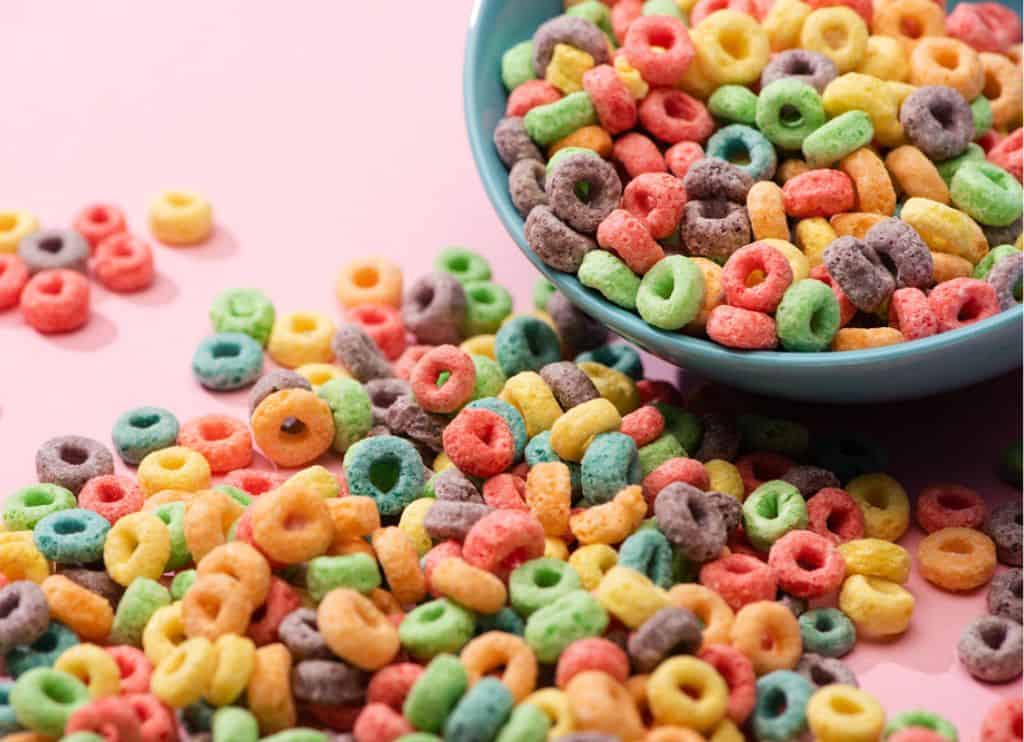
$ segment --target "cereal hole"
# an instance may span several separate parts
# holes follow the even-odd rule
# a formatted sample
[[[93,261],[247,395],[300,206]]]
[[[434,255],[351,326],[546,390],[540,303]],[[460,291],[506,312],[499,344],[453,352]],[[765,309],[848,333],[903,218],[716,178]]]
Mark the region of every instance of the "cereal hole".
[[[55,235],[42,238],[37,244],[39,249],[48,253],[55,254],[59,252],[63,249],[64,243],[63,238]]]
[[[86,528],[80,521],[70,518],[64,518],[56,521],[53,526],[54,531],[59,535],[70,535],[83,532]]]
[[[101,206],[96,206],[88,212],[88,219],[97,224],[104,224],[111,219],[111,215],[105,207]]]
[[[37,491],[31,491],[24,497],[24,504],[28,507],[38,507],[52,504],[52,498],[48,493]]]
[[[844,696],[834,695],[830,700],[830,706],[837,714],[848,715],[855,715],[862,712],[861,706],[852,699]]]
[[[316,328],[317,324],[314,318],[304,315],[298,315],[291,318],[291,328],[293,332],[300,334],[312,332]]]
[[[305,423],[297,418],[289,416],[290,417],[285,418],[280,427],[281,432],[291,435],[301,435],[307,430]]]
[[[179,192],[171,192],[166,195],[167,203],[176,208],[184,208],[190,206],[193,202],[192,197],[187,194]]]
[[[920,38],[924,31],[923,25],[918,18],[910,15],[905,15],[900,20],[899,27],[902,34],[910,38],[915,39]]]
[[[31,649],[37,652],[46,653],[54,651],[57,647],[57,637],[52,631],[48,631],[43,634],[31,645]]]
[[[129,423],[132,427],[140,429],[146,429],[151,427],[159,422],[160,418],[157,414],[141,414],[132,416],[129,420]]]
[[[548,588],[552,587],[560,582],[561,576],[556,570],[546,567],[542,567],[534,573],[534,583],[537,587],[544,588]]]
[[[943,552],[952,554],[967,555],[973,553],[973,547],[966,541],[955,537],[954,539],[946,541],[941,544],[940,549]]]
[[[815,620],[814,628],[820,632],[830,632],[834,627],[831,617],[825,614],[819,614]]]
[[[212,346],[211,353],[214,359],[232,358],[240,355],[241,349],[239,345],[233,342],[219,341]]]
[[[184,466],[185,462],[184,456],[176,453],[170,453],[165,455],[160,459],[160,464],[163,469],[174,470],[180,469]]]
[[[781,689],[775,688],[771,688],[768,692],[765,701],[764,708],[767,714],[772,717],[778,717],[784,714],[787,709],[787,700],[786,695]]]
[[[810,676],[813,683],[819,687],[832,684],[836,682],[836,676],[831,672],[825,668],[819,665],[813,665],[810,670]]]
[[[20,596],[16,593],[12,592],[4,596],[0,601],[0,619],[5,619],[15,611],[20,604]]]
[[[71,445],[60,446],[59,452],[59,456],[63,462],[73,465],[82,465],[89,457],[88,453],[80,447]]]
[[[220,420],[212,420],[210,421],[204,421],[200,424],[199,429],[200,434],[204,440],[211,441],[223,440],[230,437],[232,432],[231,426],[225,422]]]
[[[1005,626],[998,622],[986,623],[986,624],[980,628],[979,633],[980,638],[987,646],[993,650],[998,650],[1006,640],[1007,634]]]
[[[379,271],[374,266],[365,266],[357,269],[353,274],[352,278],[353,282],[357,287],[364,288],[369,288],[374,286],[380,281]]]
[[[970,507],[971,503],[961,494],[952,492],[948,493],[944,492],[937,497],[938,504],[944,508],[950,510],[962,510]]]
[[[385,456],[376,460],[370,465],[368,474],[371,484],[381,492],[390,492],[395,486],[399,480],[400,476],[400,463],[396,457],[390,456]]]

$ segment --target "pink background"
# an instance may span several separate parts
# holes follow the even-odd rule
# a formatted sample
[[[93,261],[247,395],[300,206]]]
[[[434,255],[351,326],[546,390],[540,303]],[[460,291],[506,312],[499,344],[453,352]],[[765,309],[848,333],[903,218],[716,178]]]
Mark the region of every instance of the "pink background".
[[[12,0],[5,3],[0,68],[5,70],[0,205],[33,211],[46,225],[68,225],[79,207],[101,198],[124,206],[133,229],[144,232],[146,199],[165,187],[196,188],[213,201],[219,226],[213,241],[192,249],[156,248],[159,277],[153,289],[133,297],[94,289],[94,315],[86,330],[62,338],[37,335],[13,312],[0,313],[0,439],[4,446],[0,494],[34,481],[34,450],[49,436],[76,432],[108,442],[111,425],[120,412],[143,403],[166,406],[182,420],[216,410],[245,416],[245,393],[212,395],[193,382],[189,363],[197,341],[210,331],[206,315],[211,299],[221,288],[259,286],[274,299],[278,311],[317,310],[341,318],[333,293],[333,278],[346,259],[377,252],[397,260],[411,277],[427,270],[438,247],[459,243],[484,253],[526,310],[535,274],[503,231],[477,179],[462,124],[461,65],[470,1],[269,4],[236,1],[182,0],[161,6],[132,2],[46,4]],[[986,386],[923,402],[884,407],[829,408],[770,403],[768,409],[828,426],[854,426],[877,435],[893,452],[892,470],[913,494],[932,480],[957,481],[977,488],[993,500],[1020,496],[990,474],[999,450],[1020,433],[1021,383],[1019,372]],[[987,687],[971,679],[955,661],[955,643],[962,627],[983,610],[984,593],[949,597],[913,576],[910,587],[919,601],[911,631],[888,646],[862,643],[848,659],[866,689],[879,697],[890,711],[919,707],[939,710],[959,726],[962,740],[973,740],[984,712],[998,698],[1020,694],[1020,684]],[[655,375],[671,375],[666,363],[649,364]]]

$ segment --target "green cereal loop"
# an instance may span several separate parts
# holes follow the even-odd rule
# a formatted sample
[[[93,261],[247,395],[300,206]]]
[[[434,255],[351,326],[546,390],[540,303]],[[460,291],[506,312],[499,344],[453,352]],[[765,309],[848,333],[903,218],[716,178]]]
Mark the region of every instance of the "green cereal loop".
[[[699,448],[703,433],[703,426],[698,417],[690,412],[666,403],[659,402],[654,405],[662,415],[665,421],[665,431],[674,435],[685,452],[693,452]],[[683,456],[689,455],[684,452]]]
[[[449,742],[486,742],[493,740],[508,717],[515,704],[515,700],[510,691],[497,677],[484,677],[474,684],[462,698],[447,719],[444,727],[445,739]]]
[[[68,719],[75,710],[90,701],[89,691],[82,682],[70,674],[48,668],[36,668],[21,675],[10,692],[10,704],[14,709],[18,722],[28,729],[52,736],[60,736],[63,732]]]
[[[14,684],[12,680],[0,680],[0,735],[6,735],[20,730],[21,726],[17,721],[13,708],[9,704],[9,693]]]
[[[980,223],[989,226],[1007,226],[1021,216],[1024,192],[1019,182],[1005,170],[992,163],[985,161],[971,161],[963,164],[953,175],[950,185],[950,196],[954,205]]]
[[[230,706],[221,708],[214,713],[212,723],[212,736],[213,742],[259,742],[259,732],[257,720],[253,714],[244,708]]]
[[[891,717],[885,727],[882,739],[887,739],[898,732],[908,728],[924,728],[932,731],[950,742],[958,742],[958,732],[954,725],[934,712],[919,709],[900,712]]]
[[[443,653],[458,652],[473,636],[475,620],[472,612],[445,598],[441,598],[421,605],[406,615],[399,627],[399,638],[402,646],[419,659],[429,659]]]
[[[159,609],[170,604],[174,595],[156,580],[137,576],[129,585],[119,601],[115,615],[110,637],[110,643],[131,645],[137,647],[141,646],[141,639],[144,628],[154,613]],[[171,586],[178,583],[177,576]],[[190,570],[194,580],[195,570]]]
[[[63,652],[79,643],[77,635],[61,623],[51,620],[43,634],[30,645],[17,645],[3,656],[7,675],[16,678],[33,669],[51,667]]]
[[[984,150],[974,142],[970,142],[964,152],[957,156],[943,161],[934,163],[937,170],[948,186],[951,182],[953,177],[959,168],[965,163],[969,161],[986,161],[986,155]]]
[[[275,319],[275,309],[269,298],[262,292],[256,289],[239,288],[225,290],[216,296],[210,309],[209,316],[215,332],[230,332],[245,333],[265,347],[269,338]]]
[[[801,147],[808,165],[812,168],[819,168],[828,166],[871,142],[874,135],[872,121],[866,112],[852,109],[832,119],[806,136]]]
[[[839,304],[833,292],[825,283],[812,279],[803,279],[791,285],[786,291],[776,313],[777,333],[784,348],[789,351],[810,352],[824,351],[828,349],[841,324]]]
[[[95,733],[86,731],[80,731],[61,738],[60,742],[105,742],[105,738]]]
[[[362,384],[350,378],[335,378],[317,388],[316,394],[327,403],[331,410],[335,426],[334,449],[339,452],[344,452],[356,441],[365,436],[372,426],[372,407],[369,397]]]
[[[1003,244],[995,247],[991,250],[977,263],[972,274],[974,279],[984,280],[998,261],[1019,251],[1014,245]]]
[[[476,377],[472,399],[475,400],[487,397],[497,397],[505,384],[506,378],[499,365],[494,359],[478,354],[471,354],[470,357],[475,367]]]
[[[527,643],[534,651],[539,661],[543,663],[554,663],[569,644],[578,639],[602,635],[608,623],[608,615],[602,605],[587,591],[576,590],[537,610],[528,619],[524,636]]]
[[[810,135],[826,124],[826,116],[819,93],[811,86],[792,78],[783,78],[772,83],[763,89],[757,101],[756,122],[765,137],[778,147],[790,150],[799,150]]]
[[[195,569],[189,569],[177,573],[171,582],[170,593],[172,601],[181,601],[188,590],[195,582],[197,578],[197,573]]]
[[[642,7],[642,15],[662,15],[674,17],[681,21],[685,20],[675,0],[647,0]]]
[[[723,85],[716,90],[707,101],[708,110],[717,118],[728,123],[739,123],[751,126],[755,124],[758,105],[758,96],[745,86],[737,85]]]
[[[151,512],[165,524],[170,538],[171,551],[165,569],[167,571],[175,571],[182,568],[192,560],[192,556],[188,549],[184,532],[185,502],[173,502],[160,505]]]
[[[807,428],[798,422],[754,414],[742,414],[737,419],[737,425],[741,433],[743,447],[747,450],[776,452],[790,457],[801,458],[809,448],[810,434]]]
[[[993,125],[993,116],[989,100],[983,96],[979,96],[973,100],[970,104],[974,126],[974,139],[978,139],[992,129]]]
[[[491,631],[497,631],[522,636],[525,630],[525,621],[511,608],[506,606],[494,614],[482,614],[477,616],[475,632],[478,635]]]
[[[329,742],[329,736],[323,732],[309,728],[294,728],[263,738],[263,742]]]
[[[244,507],[248,507],[252,502],[252,497],[243,490],[233,486],[225,484],[220,484],[213,487],[213,489],[222,492],[230,497]]]
[[[533,47],[532,40],[526,40],[511,47],[504,52],[501,59],[501,77],[506,89],[510,91],[523,83],[536,78],[533,62]]]
[[[364,552],[340,556],[323,556],[312,559],[308,564],[306,572],[306,588],[313,600],[319,603],[327,593],[336,588],[345,588],[366,594],[381,585],[381,577],[376,560]]]
[[[675,436],[670,433],[664,433],[650,443],[638,449],[638,457],[642,474],[645,477],[665,462],[673,458],[685,457],[686,453]]]
[[[585,255],[578,271],[577,277],[581,284],[597,291],[614,304],[629,310],[635,310],[641,281],[620,258],[606,250],[590,250]]]
[[[529,136],[540,145],[545,147],[583,127],[597,123],[596,111],[588,94],[583,90],[568,95],[554,102],[533,108],[525,115],[523,122]]]
[[[534,308],[540,311],[547,311],[548,302],[553,295],[557,290],[555,286],[545,278],[541,277],[536,280],[532,294],[532,301]]]
[[[614,35],[609,7],[599,0],[586,0],[566,9],[565,15],[581,17],[593,23],[605,33],[613,47],[617,47],[617,41]]]
[[[467,337],[483,334],[494,334],[513,310],[513,300],[506,288],[487,280],[481,280],[464,283],[467,304],[463,330]]]
[[[436,733],[440,731],[447,716],[468,688],[468,675],[462,663],[452,654],[441,654],[433,659],[413,685],[403,704],[402,713],[412,726],[418,730]]]
[[[533,703],[521,703],[512,712],[508,720],[496,738],[494,742],[545,742],[551,726],[550,718]]]
[[[631,568],[643,574],[654,583],[665,589],[670,588],[674,583],[674,556],[673,549],[666,537],[657,529],[656,525],[635,531],[620,545],[617,565]]]
[[[550,177],[553,171],[563,159],[575,154],[584,154],[599,157],[595,151],[591,149],[583,147],[570,146],[558,150],[547,162],[546,167],[545,176]],[[580,186],[587,186],[587,183],[581,183]]]
[[[77,503],[74,495],[64,487],[48,483],[38,483],[20,489],[9,495],[4,503],[3,520],[8,531],[32,530],[42,518],[52,513],[76,507]]]
[[[434,263],[435,270],[451,274],[455,278],[464,285],[471,282],[491,280],[492,274],[490,265],[484,257],[473,251],[459,246],[450,246],[441,250],[436,257]]]
[[[561,348],[559,338],[553,329],[545,322],[532,316],[514,316],[498,330],[494,343],[495,356],[503,372],[509,377],[525,371],[538,371],[544,366],[561,360]]]
[[[580,589],[582,584],[579,576],[573,567],[566,562],[551,558],[542,557],[525,562],[514,570],[509,577],[509,604],[520,616],[527,618],[542,607],[573,591]]]
[[[702,305],[704,294],[704,282],[703,273],[692,260],[681,255],[669,255],[658,261],[642,278],[636,297],[636,306],[641,317],[650,325],[667,330],[677,330],[692,321],[697,315]]]
[[[808,611],[799,616],[798,620],[804,652],[812,653],[835,658],[844,656],[852,650],[856,641],[856,630],[851,620],[840,609],[824,607]]]
[[[642,475],[637,448],[634,439],[620,432],[605,432],[594,437],[585,452],[581,464],[581,481],[584,505],[589,506],[611,501],[625,486],[641,483]]]
[[[406,734],[398,738],[396,742],[444,742],[441,737],[430,733],[422,732],[416,732],[412,733]]]
[[[806,503],[796,488],[789,483],[779,480],[772,480],[763,484],[752,492],[744,502],[742,508],[744,531],[751,545],[758,550],[767,552],[773,543],[790,531],[806,528],[808,521]]]

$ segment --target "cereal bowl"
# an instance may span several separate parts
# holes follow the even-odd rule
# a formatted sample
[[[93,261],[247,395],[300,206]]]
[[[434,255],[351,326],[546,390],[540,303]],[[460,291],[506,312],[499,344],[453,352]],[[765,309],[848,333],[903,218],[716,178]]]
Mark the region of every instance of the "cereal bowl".
[[[505,111],[506,93],[499,76],[502,52],[517,42],[530,38],[538,25],[561,12],[561,0],[476,0],[471,16],[464,62],[463,84],[464,112],[473,156],[486,192],[507,231],[524,254],[572,303],[628,340],[659,357],[721,383],[772,396],[819,402],[870,402],[921,397],[984,381],[1021,365],[1024,309],[1020,305],[964,328],[921,339],[875,349],[842,352],[800,353],[773,351],[734,351],[705,339],[660,330],[582,285],[573,274],[557,272],[542,262],[523,237],[524,222],[511,201],[507,185],[507,172],[492,143],[492,132]]]

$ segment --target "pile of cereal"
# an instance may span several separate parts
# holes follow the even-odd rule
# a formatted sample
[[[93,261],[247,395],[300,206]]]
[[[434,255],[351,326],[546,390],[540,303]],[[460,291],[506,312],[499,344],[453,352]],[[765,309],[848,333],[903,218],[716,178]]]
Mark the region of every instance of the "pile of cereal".
[[[878,347],[934,335],[982,320],[1021,303],[1022,129],[1021,20],[999,3],[959,4],[948,17],[934,0],[588,0],[570,6],[502,56],[501,75],[509,94],[505,116],[494,130],[494,144],[509,173],[510,199],[525,220],[524,239],[546,266],[576,275],[581,283],[660,330],[700,335],[729,348],[808,352]]]
[[[70,229],[42,229],[34,215],[22,210],[0,211],[0,311],[19,307],[25,322],[40,333],[62,333],[74,331],[86,325],[90,317],[90,276],[110,291],[121,293],[137,292],[150,287],[155,277],[153,251],[146,241],[131,233],[122,209],[107,202],[88,205],[77,214]],[[195,193],[181,191],[166,191],[152,201],[149,212],[150,229],[159,241],[173,245],[192,245],[206,240],[212,228],[212,211],[209,203]]]
[[[992,510],[968,487],[941,483],[919,494],[914,515],[926,537],[915,559],[896,542],[911,526],[911,502],[901,484],[885,473],[887,453],[862,436],[815,436],[797,422],[716,410],[707,396],[686,399],[668,382],[644,379],[641,358],[542,282],[535,293],[536,313],[513,316],[511,299],[479,255],[449,248],[430,272],[405,288],[397,266],[372,258],[348,265],[336,284],[345,322],[312,313],[280,314],[259,290],[228,290],[216,298],[210,313],[216,334],[202,342],[193,367],[202,385],[219,389],[251,385],[249,421],[213,413],[182,423],[159,406],[127,410],[113,423],[113,452],[97,440],[69,434],[43,443],[35,458],[39,481],[6,497],[0,541],[0,650],[12,682],[0,681],[0,731],[8,742],[171,742],[181,735],[213,742],[395,742],[723,742],[799,740],[809,733],[822,742],[956,742],[957,732],[940,714],[919,709],[887,716],[842,660],[858,642],[893,641],[911,626],[915,598],[904,586],[913,567],[944,591],[988,589],[989,614],[968,625],[956,650],[968,673],[987,683],[1011,681],[1021,674],[1021,508],[1019,501]],[[995,704],[979,735],[989,742],[1020,739],[1020,698]],[[1004,477],[1020,487],[1020,442],[1003,460]],[[294,471],[252,469],[254,446],[276,466]],[[340,475],[316,463],[328,451],[343,458]],[[261,375],[264,349],[281,368]],[[114,454],[136,471],[117,474]]]

